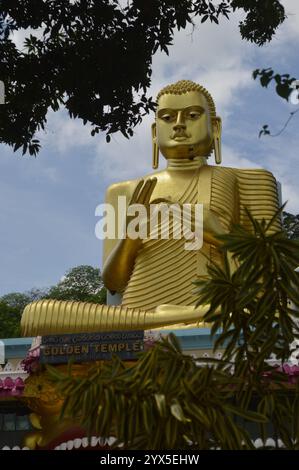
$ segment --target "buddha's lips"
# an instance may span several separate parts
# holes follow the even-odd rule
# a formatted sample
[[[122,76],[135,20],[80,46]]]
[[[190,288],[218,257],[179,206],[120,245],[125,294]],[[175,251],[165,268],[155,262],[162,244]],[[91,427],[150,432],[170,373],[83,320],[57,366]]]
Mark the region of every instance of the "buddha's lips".
[[[184,134],[176,134],[171,138],[174,140],[179,141],[183,140],[181,141],[188,139],[189,137],[188,135]]]
[[[191,134],[185,131],[185,129],[178,129],[174,131],[171,136],[172,139],[186,139],[191,137]]]

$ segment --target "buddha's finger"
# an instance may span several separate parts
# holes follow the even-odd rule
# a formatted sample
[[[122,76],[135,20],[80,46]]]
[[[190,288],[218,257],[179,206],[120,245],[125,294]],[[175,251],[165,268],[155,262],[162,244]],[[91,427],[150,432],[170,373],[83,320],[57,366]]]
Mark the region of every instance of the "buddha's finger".
[[[146,181],[142,187],[137,198],[136,202],[139,204],[144,204],[144,199],[145,201],[146,194],[150,187],[151,183],[151,181],[150,180],[146,180]]]
[[[145,205],[149,203],[148,202],[151,196],[153,190],[156,183],[152,182],[154,181],[150,179],[148,180],[147,180],[142,189],[138,198],[138,203]]]
[[[138,198],[138,196],[142,187],[144,183],[144,181],[142,178],[138,183],[135,188],[129,204],[130,205],[134,204]]]
[[[150,184],[145,193],[145,195],[143,203],[144,205],[148,205],[152,196],[154,190],[157,183],[157,178],[153,178],[150,180]]]

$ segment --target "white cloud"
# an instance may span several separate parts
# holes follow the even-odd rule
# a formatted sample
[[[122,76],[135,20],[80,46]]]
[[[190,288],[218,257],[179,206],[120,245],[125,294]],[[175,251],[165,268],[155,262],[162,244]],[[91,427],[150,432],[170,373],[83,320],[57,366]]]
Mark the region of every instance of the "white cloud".
[[[235,149],[227,145],[222,145],[222,152],[223,166],[227,167],[238,168],[255,168],[257,167],[256,163],[255,163],[247,158]]]
[[[150,126],[154,116],[147,116],[141,125],[136,128],[134,137],[129,140],[125,138],[119,133],[112,136],[111,142],[107,144],[104,138],[99,138],[96,148],[95,158],[91,167],[91,171],[105,179],[110,183],[115,181],[119,181],[137,178],[145,174],[150,172],[151,166],[151,135]]]
[[[296,0],[280,0],[284,7],[287,17],[286,21],[284,22],[279,31],[279,38],[283,41],[288,41],[291,39],[299,39],[299,2]]]
[[[95,140],[91,137],[90,133],[91,127],[87,124],[85,127],[81,119],[71,119],[65,110],[61,110],[57,112],[50,111],[47,117],[48,121],[46,134],[43,132],[39,133],[39,138],[44,148],[47,146],[53,150],[64,156],[72,152],[79,147],[85,148],[84,147],[96,144]]]
[[[29,155],[22,156],[20,152],[12,155],[11,149],[7,146],[2,146],[1,150],[0,173],[6,174],[7,168],[12,167],[12,158],[17,165],[16,172],[19,172],[26,181],[34,181],[38,180],[46,183],[55,184],[60,181],[60,176],[57,167],[49,161],[50,159],[46,157],[43,153],[36,158]]]
[[[298,154],[296,150],[299,146],[299,139],[295,136],[291,136],[289,140],[289,146],[279,145],[278,141],[272,144],[276,148],[268,158],[271,159],[271,168],[276,178],[282,184],[282,202],[288,201],[286,209],[288,212],[299,213],[299,191],[298,182],[299,178],[298,163]]]
[[[244,41],[241,41],[238,26],[240,15],[236,15],[229,21],[223,19],[218,26],[207,23],[197,24],[193,33],[183,30],[175,34],[169,57],[161,53],[155,55],[153,61],[153,83],[150,91],[155,95],[161,87],[171,82],[185,78],[198,82],[207,88],[215,99],[220,113],[225,113],[230,105],[232,95],[237,89],[239,93],[243,87],[251,86],[251,70],[248,66],[247,57],[254,52],[250,45]]]

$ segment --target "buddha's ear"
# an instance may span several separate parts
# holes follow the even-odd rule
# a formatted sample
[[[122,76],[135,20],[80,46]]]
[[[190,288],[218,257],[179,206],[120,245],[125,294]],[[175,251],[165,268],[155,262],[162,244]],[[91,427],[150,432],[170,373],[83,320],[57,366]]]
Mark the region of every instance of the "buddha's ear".
[[[156,139],[156,122],[153,122],[151,126],[152,135],[152,139]]]
[[[156,128],[156,123],[154,122],[151,127],[152,135],[152,165],[153,169],[157,169],[159,165],[159,148],[157,143]]]
[[[221,139],[222,129],[222,122],[220,117],[218,116],[214,117],[212,117],[212,124],[213,134],[215,138],[216,136],[220,139]]]
[[[221,147],[222,124],[221,118],[217,116],[212,118],[213,139],[213,143],[215,155],[215,160],[216,164],[220,164],[222,160]]]

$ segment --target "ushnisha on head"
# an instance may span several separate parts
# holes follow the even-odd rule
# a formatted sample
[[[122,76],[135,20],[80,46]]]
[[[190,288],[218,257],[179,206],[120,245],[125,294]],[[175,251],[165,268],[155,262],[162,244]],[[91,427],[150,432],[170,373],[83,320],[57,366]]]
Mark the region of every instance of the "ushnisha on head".
[[[221,164],[221,118],[216,115],[215,105],[213,99],[209,93],[204,87],[189,80],[181,80],[162,89],[157,96],[157,102],[156,119],[152,126],[153,154],[153,168],[158,168],[159,154],[159,149],[166,159],[188,159],[192,160],[196,157],[203,157],[207,158],[214,149],[216,164]]]

